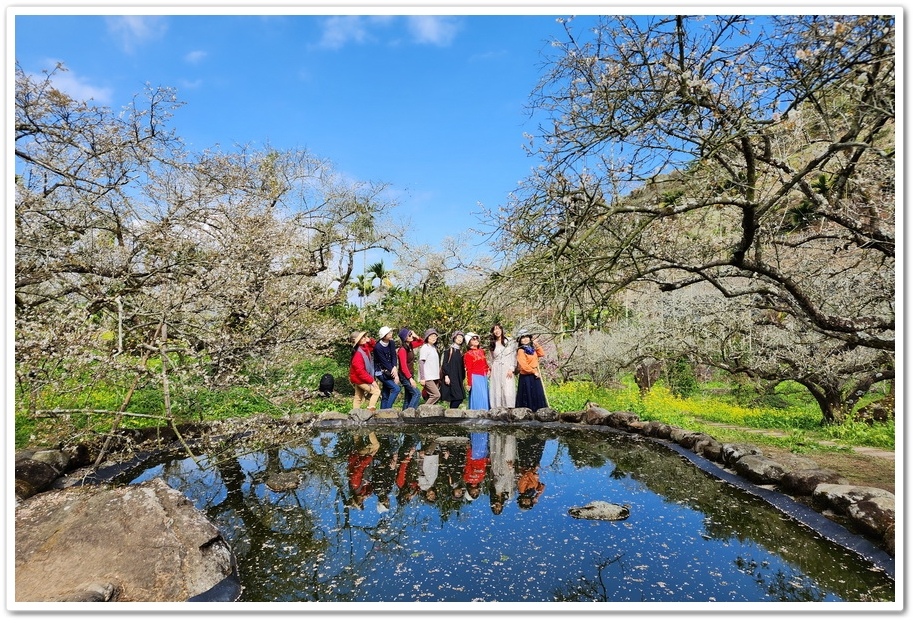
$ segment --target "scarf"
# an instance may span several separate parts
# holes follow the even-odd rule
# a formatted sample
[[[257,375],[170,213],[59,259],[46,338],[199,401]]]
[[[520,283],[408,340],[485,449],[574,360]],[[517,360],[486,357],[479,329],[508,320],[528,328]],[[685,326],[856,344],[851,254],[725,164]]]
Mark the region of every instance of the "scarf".
[[[529,355],[533,355],[535,354],[535,350],[533,346],[530,344],[526,344],[528,345],[523,345],[519,347],[525,352],[525,353]]]

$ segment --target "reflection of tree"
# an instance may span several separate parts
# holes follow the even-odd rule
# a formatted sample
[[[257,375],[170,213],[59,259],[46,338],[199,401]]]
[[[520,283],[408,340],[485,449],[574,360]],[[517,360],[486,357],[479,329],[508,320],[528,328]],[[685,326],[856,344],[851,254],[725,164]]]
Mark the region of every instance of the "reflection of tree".
[[[761,571],[766,568],[767,564],[739,557],[735,562],[736,567],[743,573],[754,578],[755,582],[765,590],[766,594],[782,602],[819,602],[825,599],[826,593],[816,587],[810,579],[801,574],[789,577],[782,569],[773,574],[765,574]]]
[[[570,583],[565,590],[554,589],[554,601],[563,602],[580,602],[584,601],[597,602],[609,602],[609,596],[606,583],[602,574],[606,568],[622,559],[623,555],[619,554],[612,559],[604,559],[596,565],[596,573],[594,578],[582,577],[575,583]]]
[[[463,496],[452,497],[449,483],[460,483],[467,442],[451,428],[426,428],[376,429],[379,442],[376,467],[397,464],[392,491],[397,493],[389,511],[378,514],[374,503],[360,511],[348,507],[347,457],[370,432],[361,428],[356,438],[349,429],[291,441],[289,447],[260,448],[219,460],[202,461],[206,470],[184,457],[162,465],[161,475],[203,507],[231,544],[238,560],[246,600],[350,601],[368,593],[364,581],[381,582],[392,565],[410,566],[405,557],[426,534],[439,531],[446,522],[462,522],[488,500],[468,502]],[[611,436],[596,437],[592,432],[567,431],[562,436],[563,457],[577,456],[611,466],[622,478],[596,484],[621,492],[648,489],[669,502],[702,513],[707,539],[751,541],[805,570],[805,577],[797,579],[791,568],[767,568],[744,559],[732,560],[731,575],[741,573],[753,578],[772,598],[796,601],[823,598],[820,589],[843,595],[868,595],[885,590],[871,588],[867,574],[857,579],[839,567],[833,544],[812,539],[812,534],[754,498],[685,464],[686,459],[655,443]],[[415,467],[422,440],[437,443],[442,454],[437,485],[442,493],[432,504],[416,496],[402,500],[399,494],[410,481],[408,466]],[[616,568],[624,571],[622,555],[596,561],[594,574],[556,592],[556,600],[599,601],[615,594],[614,583],[625,579],[612,577]],[[516,442],[517,465],[541,465],[549,431],[519,431]],[[274,470],[302,472],[304,478],[296,490],[275,493],[264,486],[262,476]],[[392,474],[380,470],[374,473],[377,491],[383,492]]]
[[[225,489],[225,498],[208,510],[209,515],[218,525],[231,527],[233,533],[232,544],[237,557],[242,583],[246,590],[255,591],[261,601],[273,601],[296,592],[290,590],[289,581],[307,572],[302,566],[302,560],[318,557],[330,546],[329,540],[317,527],[315,518],[298,491],[283,493],[275,499],[258,497],[258,488],[250,485],[250,474],[246,474],[239,461],[220,462],[216,467]],[[314,575],[306,582],[301,582],[301,586],[320,586],[311,582],[317,579]],[[264,462],[279,461],[274,450],[266,454],[275,457]]]
[[[574,438],[583,442],[568,444],[568,452],[570,459],[577,468],[582,468],[586,467],[595,468],[600,468],[607,464],[608,460],[607,454],[604,447],[607,444],[605,435],[582,433],[577,433]],[[587,440],[582,438],[588,436]]]
[[[836,556],[826,551],[835,547],[832,543],[817,537],[807,528],[787,519],[784,515],[745,491],[723,482],[688,463],[687,459],[674,452],[648,440],[632,440],[623,436],[606,436],[599,443],[592,432],[574,432],[564,437],[571,457],[601,454],[615,466],[614,473],[627,475],[631,481],[618,486],[636,486],[650,490],[668,502],[692,509],[702,514],[707,537],[724,541],[755,542],[768,551],[778,552],[788,564],[801,568],[821,586],[839,594],[869,594],[869,581],[865,578],[851,579],[835,567]],[[862,582],[858,587],[850,584],[857,581]]]

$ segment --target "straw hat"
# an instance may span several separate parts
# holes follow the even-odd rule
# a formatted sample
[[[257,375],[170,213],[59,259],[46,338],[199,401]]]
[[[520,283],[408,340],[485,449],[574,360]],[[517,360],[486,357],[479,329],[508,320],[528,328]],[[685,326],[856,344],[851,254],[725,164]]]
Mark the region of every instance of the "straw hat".
[[[354,331],[351,335],[351,342],[353,347],[357,346],[360,341],[363,337],[369,334],[365,331]]]

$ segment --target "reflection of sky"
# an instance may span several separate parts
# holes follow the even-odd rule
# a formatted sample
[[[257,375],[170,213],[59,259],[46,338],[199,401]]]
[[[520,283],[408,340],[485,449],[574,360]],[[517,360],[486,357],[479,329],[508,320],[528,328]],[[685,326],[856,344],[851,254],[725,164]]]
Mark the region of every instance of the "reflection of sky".
[[[692,492],[683,492],[679,502],[654,492],[630,475],[610,476],[617,466],[608,458],[601,467],[575,467],[562,439],[549,439],[542,454],[540,478],[545,490],[531,510],[522,510],[513,496],[498,517],[491,512],[488,495],[444,509],[416,497],[400,507],[392,491],[390,511],[380,513],[373,495],[361,509],[345,508],[346,458],[335,456],[335,441],[278,452],[282,469],[307,470],[310,464],[335,465],[336,475],[304,473],[302,484],[295,492],[272,492],[258,479],[268,463],[258,452],[237,461],[247,478],[242,488],[246,512],[223,509],[213,518],[239,554],[240,565],[259,566],[242,597],[258,601],[554,601],[561,597],[569,600],[637,602],[834,601],[862,599],[857,593],[848,598],[823,588],[783,558],[746,536],[749,531],[722,525],[718,516],[714,536],[706,528],[712,520],[690,503]],[[223,503],[227,490],[215,472],[199,471],[190,459],[149,470],[134,482],[160,476],[194,500],[199,508]],[[567,509],[597,500],[630,505],[630,517],[623,521],[593,521],[573,519]],[[786,521],[786,547],[814,547],[812,537]],[[745,501],[729,500],[729,489],[722,486],[722,504],[738,511],[724,516],[741,516]],[[871,582],[856,575],[854,566],[849,587]],[[824,567],[842,568],[849,560],[839,560]],[[259,519],[246,519],[245,513],[255,513]]]

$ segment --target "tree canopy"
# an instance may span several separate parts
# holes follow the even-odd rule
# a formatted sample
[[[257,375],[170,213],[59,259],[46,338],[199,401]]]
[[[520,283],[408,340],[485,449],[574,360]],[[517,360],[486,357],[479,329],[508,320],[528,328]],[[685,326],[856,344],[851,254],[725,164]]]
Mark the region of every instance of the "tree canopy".
[[[399,234],[396,226],[382,222],[385,185],[346,180],[327,162],[306,151],[239,148],[233,151],[188,152],[168,121],[180,103],[171,88],[150,89],[121,112],[75,100],[53,87],[52,74],[37,78],[16,67],[16,255],[15,288],[17,373],[36,379],[66,362],[107,362],[96,369],[131,371],[131,358],[117,355],[172,351],[212,383],[226,383],[249,361],[273,362],[290,352],[318,352],[343,332],[320,313],[344,299],[356,255],[365,249],[386,248]]]
[[[823,342],[827,352],[859,354],[859,373],[870,371],[874,380],[892,375],[895,340],[895,18],[880,15],[724,16],[612,16],[564,20],[566,39],[556,42],[545,75],[532,96],[532,105],[551,119],[531,141],[531,152],[539,163],[505,208],[490,215],[507,262],[499,280],[530,283],[536,295],[562,308],[601,309],[618,304],[620,292],[639,284],[651,284],[663,293],[701,285],[753,312],[747,321],[767,328],[766,347],[791,352],[785,345]]]

